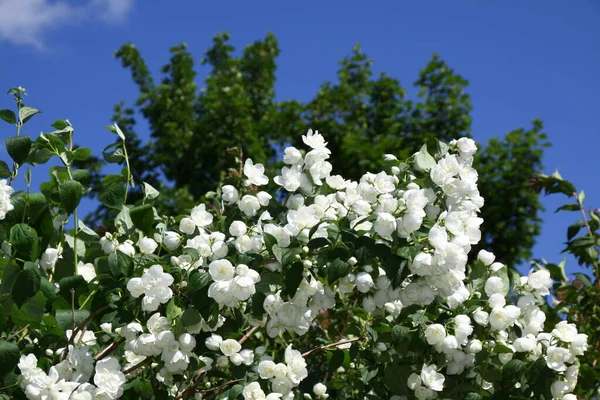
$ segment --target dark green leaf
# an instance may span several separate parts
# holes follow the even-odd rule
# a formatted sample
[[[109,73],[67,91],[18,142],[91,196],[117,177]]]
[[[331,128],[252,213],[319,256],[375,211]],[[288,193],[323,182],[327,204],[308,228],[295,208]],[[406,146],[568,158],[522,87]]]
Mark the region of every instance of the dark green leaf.
[[[11,176],[11,172],[9,167],[6,162],[2,161],[0,161],[0,178],[5,179],[10,177]]]
[[[349,263],[338,258],[332,261],[327,268],[328,283],[331,284],[339,279],[348,275],[350,271],[350,265]]]
[[[199,313],[196,309],[192,308],[189,308],[185,310],[181,316],[181,318],[183,325],[187,327],[195,325],[201,322],[202,319]]]
[[[16,344],[12,343],[2,340],[0,340],[0,377],[3,377],[14,369],[19,362],[20,354],[19,348]]]
[[[38,254],[38,237],[36,231],[26,224],[15,224],[10,231],[10,241],[17,256],[32,261],[36,261]]]
[[[59,185],[58,189],[60,200],[66,211],[70,214],[75,210],[79,203],[83,195],[84,189],[82,185],[78,181],[74,180],[68,180],[58,184]]]
[[[86,318],[90,315],[89,311],[85,310],[80,310],[62,309],[56,311],[56,321],[59,326],[63,331],[72,330],[81,325]]]
[[[188,280],[187,292],[192,293],[199,291],[213,281],[209,273],[199,270],[193,270]]]
[[[116,280],[124,276],[129,276],[131,272],[130,270],[133,266],[131,258],[127,255],[120,251],[116,251],[108,256],[108,265],[111,274]]]
[[[329,246],[331,243],[328,239],[323,237],[318,237],[320,238],[315,238],[309,241],[307,245],[310,249],[315,249],[327,246]]]
[[[564,205],[557,208],[555,212],[562,211],[560,210],[567,211],[579,211],[580,209],[579,205],[577,204],[566,204],[568,205]]]
[[[291,299],[294,296],[302,280],[304,268],[301,262],[295,262],[291,267],[285,274],[284,282],[285,284],[285,289],[284,293],[288,295]]]
[[[336,349],[338,350],[333,351],[330,359],[328,363],[328,371],[331,373],[335,372],[340,366],[342,366],[344,359],[344,351],[340,349]]]
[[[403,342],[409,333],[410,329],[408,327],[401,325],[394,325],[392,329],[392,343],[395,343],[394,344]]]
[[[153,233],[154,213],[152,205],[148,204],[145,204],[131,208],[129,211],[131,219],[134,224],[136,228],[140,229],[146,235],[151,237]]]
[[[6,139],[6,147],[7,151],[15,163],[20,165],[27,160],[32,143],[29,136],[14,136]]]
[[[517,359],[513,359],[509,361],[509,362],[505,364],[502,370],[502,377],[503,381],[519,381],[522,374],[525,370],[527,366],[527,363],[521,360]]]
[[[20,308],[28,299],[32,297],[40,290],[41,280],[41,276],[39,268],[37,265],[31,262],[25,262],[23,269],[18,274],[13,286],[11,294],[16,305]]]
[[[91,154],[91,149],[87,148],[78,148],[73,151],[73,159],[76,160],[84,161],[88,159]]]
[[[275,244],[272,249],[273,254],[277,260],[284,268],[296,260],[296,256],[300,254],[302,251],[301,249],[296,247],[292,248],[284,248],[279,246]]]
[[[227,398],[231,400],[243,400],[244,398],[243,392],[244,388],[244,386],[240,384],[236,384],[229,390]]]
[[[3,109],[1,110],[0,111],[0,118],[5,121],[11,124],[15,124],[16,122],[16,117],[15,113],[11,110],[7,109]]]

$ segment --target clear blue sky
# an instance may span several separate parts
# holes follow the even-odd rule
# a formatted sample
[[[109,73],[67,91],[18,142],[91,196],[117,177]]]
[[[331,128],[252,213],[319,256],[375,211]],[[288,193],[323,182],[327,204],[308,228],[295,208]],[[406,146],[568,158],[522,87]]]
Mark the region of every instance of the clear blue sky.
[[[239,49],[273,31],[281,46],[276,85],[277,98],[307,100],[313,96],[324,81],[334,79],[339,62],[358,41],[374,62],[374,72],[386,72],[410,86],[434,52],[438,52],[449,65],[470,81],[469,91],[473,104],[473,132],[476,140],[483,142],[519,127],[527,127],[534,116],[542,119],[553,147],[547,151],[544,163],[547,174],[559,169],[562,175],[586,191],[588,207],[600,207],[599,167],[600,129],[597,118],[600,113],[600,4],[597,0],[477,1],[306,1],[298,2],[270,1],[232,1],[222,2],[147,0],[0,0],[0,90],[20,85],[28,89],[29,103],[45,111],[28,124],[27,134],[36,136],[57,118],[68,118],[75,125],[79,144],[92,148],[96,154],[114,139],[102,128],[109,123],[113,105],[119,100],[134,102],[137,93],[129,75],[112,56],[115,50],[127,40],[139,47],[155,75],[168,59],[168,47],[185,41],[198,61],[218,31],[231,31],[232,43]],[[559,262],[567,225],[575,221],[578,215],[552,212],[564,199],[555,197],[543,199],[547,209],[542,233],[535,248],[535,256]],[[0,108],[11,106],[10,97],[0,97]],[[6,124],[0,131],[3,137],[13,134]],[[207,71],[198,65],[200,82]],[[569,272],[580,271],[570,261]]]

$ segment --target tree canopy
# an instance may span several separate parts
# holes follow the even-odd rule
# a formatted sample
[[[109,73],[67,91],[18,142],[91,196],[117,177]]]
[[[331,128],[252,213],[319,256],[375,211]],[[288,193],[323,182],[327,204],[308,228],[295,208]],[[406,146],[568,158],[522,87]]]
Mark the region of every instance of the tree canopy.
[[[235,173],[234,156],[238,153],[276,169],[275,155],[285,144],[300,145],[302,135],[309,127],[324,133],[328,139],[334,172],[356,180],[364,170],[378,170],[382,162],[381,154],[390,153],[402,159],[416,152],[424,141],[433,147],[437,139],[445,141],[464,136],[478,138],[471,130],[471,99],[467,91],[468,81],[453,70],[435,53],[413,84],[418,90],[417,98],[410,98],[399,80],[385,73],[374,77],[372,62],[357,44],[351,54],[341,60],[336,82],[325,82],[310,101],[280,100],[275,96],[277,61],[280,51],[277,39],[271,34],[245,47],[237,56],[226,32],[215,35],[200,64],[211,69],[203,85],[199,89],[194,59],[184,44],[172,47],[170,62],[163,67],[161,81],[155,81],[139,50],[132,43],[125,44],[116,53],[116,57],[130,72],[140,94],[134,105],[117,104],[113,118],[124,131],[131,149],[130,161],[135,180],[148,182],[167,194],[159,206],[162,211],[178,214],[194,205],[205,193],[215,190],[226,174]],[[501,139],[495,138],[485,144],[473,163],[480,174],[481,192],[487,202],[481,212],[485,223],[481,230],[487,233],[472,254],[482,248],[492,251],[509,265],[514,266],[531,257],[531,249],[540,230],[539,212],[542,208],[536,192],[530,189],[530,179],[541,171],[544,147],[548,146],[541,121],[533,119],[531,127],[512,130]],[[150,140],[142,143],[136,121],[139,115],[148,122]],[[98,210],[91,220],[98,222],[110,211]]]

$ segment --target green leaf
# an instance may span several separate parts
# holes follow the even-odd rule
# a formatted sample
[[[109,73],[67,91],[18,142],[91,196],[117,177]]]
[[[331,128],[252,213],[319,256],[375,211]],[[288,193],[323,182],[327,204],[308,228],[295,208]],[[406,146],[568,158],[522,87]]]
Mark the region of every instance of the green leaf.
[[[32,297],[40,290],[41,282],[41,274],[38,266],[31,262],[25,262],[23,269],[19,273],[13,285],[11,294],[16,305],[20,308],[28,299]]]
[[[208,272],[197,270],[193,270],[188,280],[187,292],[190,293],[198,292],[199,291],[210,283],[212,282],[212,278]]]
[[[193,308],[189,308],[185,310],[181,316],[181,318],[183,325],[187,327],[195,325],[201,322],[202,319],[201,316],[197,310]]]
[[[506,346],[502,344],[496,344],[494,348],[493,352],[500,354],[513,354],[514,352],[513,350]]]
[[[131,258],[127,255],[122,252],[118,250],[108,256],[108,266],[111,274],[116,280],[124,276],[129,276],[131,272],[130,270],[133,266]]]
[[[11,172],[9,167],[6,162],[0,160],[0,178],[5,179],[10,177],[11,176]]]
[[[291,299],[295,294],[303,278],[304,268],[302,262],[295,262],[291,267],[285,274],[284,282],[285,284],[285,289],[284,293],[288,295]]]
[[[37,114],[41,113],[41,111],[31,107],[25,106],[24,106],[20,108],[19,113],[19,120],[20,118],[22,124],[26,123],[30,118]]]
[[[425,172],[429,171],[432,167],[436,165],[435,159],[429,154],[427,148],[426,144],[422,146],[419,152],[415,153],[414,158],[414,163],[416,168],[421,171]]]
[[[38,237],[36,231],[26,224],[15,224],[10,231],[10,242],[17,256],[31,261],[35,261],[38,255]]]
[[[3,377],[14,370],[18,363],[20,358],[20,353],[19,349],[17,345],[0,339],[0,377]]]
[[[123,151],[121,143],[115,143],[106,147],[103,151],[103,157],[106,162],[111,163],[115,163],[122,164],[125,160],[125,155]]]
[[[45,310],[46,299],[41,290],[35,295],[19,308],[14,303],[11,312],[11,318],[14,323],[20,326],[24,326],[29,324],[32,329],[40,326]]]
[[[159,192],[154,187],[149,184],[145,182],[142,182],[144,193],[145,198],[149,199],[151,200],[156,198],[159,196]]]
[[[332,355],[328,363],[328,371],[331,373],[335,372],[340,366],[342,366],[344,359],[344,351],[340,349],[336,349],[338,350],[333,351]]]
[[[98,197],[99,201],[106,206],[110,208],[120,209],[124,202],[126,190],[124,186],[125,180],[122,175],[108,175],[103,178],[103,184],[104,188]]]
[[[544,269],[545,267],[550,273],[552,279],[556,281],[563,282],[567,282],[568,280],[567,276],[566,275],[564,267],[565,267],[566,260],[563,260],[559,265],[553,264],[548,264],[544,265]]]
[[[567,240],[569,241],[575,237],[579,232],[583,226],[583,225],[582,221],[577,221],[577,222],[569,226],[567,230]]]
[[[11,124],[16,124],[16,117],[15,113],[11,110],[7,109],[4,109],[0,110],[0,118],[5,121]]]
[[[59,184],[58,191],[60,200],[66,211],[70,214],[75,210],[79,203],[83,195],[84,189],[82,185],[78,181],[72,180],[67,180]]]
[[[235,384],[229,391],[227,397],[230,400],[243,400],[244,398],[243,392],[244,388],[244,386],[240,384]]]
[[[466,400],[482,400],[483,398],[484,397],[480,394],[475,392],[468,392],[464,398]]]
[[[408,335],[410,331],[411,330],[407,327],[402,325],[395,325],[392,329],[392,343],[396,344],[399,343],[403,342]]]
[[[273,254],[279,263],[284,267],[288,266],[296,260],[296,255],[300,254],[302,251],[301,249],[296,247],[292,248],[284,248],[279,246],[275,244],[272,248]]]
[[[310,249],[315,249],[327,246],[329,246],[331,243],[328,239],[323,237],[318,237],[320,238],[315,238],[309,241],[307,245]]]
[[[153,228],[154,220],[154,213],[153,208],[151,204],[144,204],[139,206],[134,207],[129,210],[131,219],[134,224],[136,228],[140,229],[147,236],[152,237],[154,232]]]
[[[172,298],[167,305],[166,315],[169,320],[175,320],[182,313],[182,309],[176,305],[175,300],[175,298]]]
[[[90,313],[86,310],[80,310],[62,309],[56,311],[56,321],[59,326],[63,331],[72,330],[81,325],[85,319],[89,317]]]
[[[6,147],[7,151],[15,163],[20,165],[24,163],[28,156],[31,148],[32,143],[29,136],[14,136],[6,139]]]
[[[73,158],[76,160],[84,161],[88,159],[91,154],[91,149],[87,148],[78,148],[73,151]]]
[[[338,258],[331,262],[327,268],[328,283],[331,284],[343,277],[348,275],[350,271],[350,264]]]
[[[567,204],[557,208],[555,212],[561,211],[579,211],[580,209],[579,205],[577,204]]]
[[[527,363],[521,360],[517,359],[513,359],[504,365],[502,372],[502,377],[503,381],[519,381],[521,376],[527,367]]]

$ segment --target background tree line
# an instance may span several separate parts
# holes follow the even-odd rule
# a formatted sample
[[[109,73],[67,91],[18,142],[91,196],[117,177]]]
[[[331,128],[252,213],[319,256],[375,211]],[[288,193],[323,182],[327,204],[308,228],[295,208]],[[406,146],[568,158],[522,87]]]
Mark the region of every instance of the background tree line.
[[[215,35],[200,64],[211,69],[202,88],[198,88],[194,58],[183,44],[172,47],[170,62],[162,67],[160,80],[153,78],[139,50],[132,44],[124,44],[114,55],[130,73],[139,90],[139,96],[134,105],[116,104],[112,120],[119,124],[127,139],[135,182],[145,181],[158,188],[164,195],[158,208],[172,216],[192,207],[208,192],[214,190],[233,163],[233,149],[240,149],[244,156],[274,168],[280,167],[273,160],[276,153],[285,144],[297,145],[308,128],[316,129],[325,135],[332,153],[333,173],[357,180],[361,171],[378,169],[383,153],[392,153],[401,159],[412,155],[424,141],[433,144],[436,139],[447,141],[464,136],[478,137],[471,130],[471,100],[467,91],[468,81],[455,72],[435,53],[413,84],[418,90],[417,98],[411,99],[398,79],[384,73],[375,77],[371,68],[372,62],[357,44],[351,54],[341,61],[336,82],[325,82],[310,101],[275,100],[275,83],[279,45],[273,33],[247,46],[239,56],[235,54],[226,32]],[[486,202],[481,214],[485,221],[481,229],[486,234],[472,254],[483,248],[494,252],[500,260],[513,267],[529,259],[541,222],[539,213],[542,209],[537,192],[530,187],[530,179],[541,171],[544,148],[548,146],[541,121],[533,120],[530,127],[512,130],[501,139],[495,138],[480,146],[475,165],[479,172],[480,190]],[[141,115],[148,123],[150,140],[144,144],[137,133],[136,115]],[[100,207],[88,219],[88,223],[98,226],[110,215],[110,210]],[[96,170],[94,181],[100,185],[102,160],[95,158],[86,162]]]

